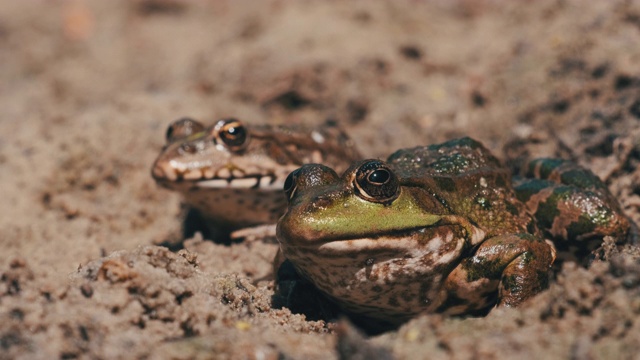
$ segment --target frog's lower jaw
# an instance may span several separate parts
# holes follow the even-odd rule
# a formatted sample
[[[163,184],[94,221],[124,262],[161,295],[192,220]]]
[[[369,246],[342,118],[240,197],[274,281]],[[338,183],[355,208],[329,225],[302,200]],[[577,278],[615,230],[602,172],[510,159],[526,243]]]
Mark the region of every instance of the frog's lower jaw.
[[[154,164],[151,171],[152,176],[159,185],[166,188],[182,192],[193,191],[193,189],[209,189],[213,191],[220,189],[257,189],[277,191],[281,191],[285,180],[289,173],[296,169],[296,165],[279,166],[269,163],[250,166],[241,166],[229,161],[214,167],[203,160],[203,164],[195,163],[189,166],[169,160],[159,158]]]
[[[446,292],[442,289],[442,285],[448,274],[458,263],[458,259],[472,246],[466,229],[458,224],[435,226],[412,231],[407,234],[350,240],[331,241],[313,246],[293,246],[281,245],[283,253],[294,265],[298,271],[348,312],[386,321],[401,322],[421,312],[434,312],[446,298]],[[477,236],[484,235],[483,231],[474,227]]]

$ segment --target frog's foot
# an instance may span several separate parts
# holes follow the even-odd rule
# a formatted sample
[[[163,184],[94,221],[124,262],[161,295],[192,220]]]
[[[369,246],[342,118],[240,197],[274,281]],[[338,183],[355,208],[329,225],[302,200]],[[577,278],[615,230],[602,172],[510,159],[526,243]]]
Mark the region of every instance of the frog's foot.
[[[601,180],[589,170],[585,169],[570,161],[558,159],[537,159],[530,162],[526,176],[535,178],[531,179],[518,180],[514,188],[518,199],[525,203],[527,207],[537,220],[539,228],[550,238],[572,241],[596,240],[598,246],[604,236],[611,236],[622,242],[626,240],[630,227],[630,222],[621,210],[616,200]],[[584,244],[580,247],[588,248],[588,244]]]
[[[444,289],[447,293],[447,301],[440,306],[438,310],[450,314],[459,314],[482,310],[496,303],[500,306],[518,306],[527,299],[548,287],[549,271],[555,258],[555,251],[551,245],[540,238],[527,234],[497,236],[487,240],[481,244],[473,256],[465,259],[450,273],[445,282]]]

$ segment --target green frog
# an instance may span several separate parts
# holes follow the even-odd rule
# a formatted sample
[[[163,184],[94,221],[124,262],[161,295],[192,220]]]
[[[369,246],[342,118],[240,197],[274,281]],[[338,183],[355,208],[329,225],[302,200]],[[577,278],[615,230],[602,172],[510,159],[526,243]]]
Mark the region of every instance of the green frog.
[[[631,225],[606,187],[594,174],[567,161],[542,159],[531,162],[529,172],[533,179],[513,179],[510,171],[479,142],[468,137],[430,146],[399,150],[385,161],[369,160],[355,162],[340,176],[329,167],[317,164],[305,165],[290,174],[284,186],[289,202],[288,209],[276,226],[282,254],[301,276],[349,313],[362,317],[397,324],[421,313],[434,312],[456,315],[486,313],[493,305],[515,307],[547,287],[551,267],[560,251],[566,251],[607,235],[623,241]]]
[[[282,192],[283,183],[289,173],[305,163],[322,162],[343,170],[359,156],[353,142],[335,123],[329,122],[318,128],[307,128],[291,125],[287,126],[251,125],[234,118],[222,119],[208,127],[191,118],[183,118],[173,122],[168,128],[166,134],[166,144],[153,164],[151,174],[160,186],[182,193],[186,204],[197,211],[197,221],[203,222],[205,235],[224,238],[233,230],[266,224],[275,224],[286,208],[287,201]]]

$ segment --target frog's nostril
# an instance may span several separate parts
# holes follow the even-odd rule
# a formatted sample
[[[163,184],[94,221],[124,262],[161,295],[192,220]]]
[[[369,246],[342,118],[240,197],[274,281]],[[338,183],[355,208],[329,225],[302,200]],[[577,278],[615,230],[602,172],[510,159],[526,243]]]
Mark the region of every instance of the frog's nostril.
[[[320,195],[314,198],[312,202],[313,203],[317,206],[315,207],[327,207],[331,205],[331,201],[328,196]]]
[[[180,147],[180,149],[183,153],[192,154],[196,153],[197,149],[195,145],[190,143],[183,143]]]

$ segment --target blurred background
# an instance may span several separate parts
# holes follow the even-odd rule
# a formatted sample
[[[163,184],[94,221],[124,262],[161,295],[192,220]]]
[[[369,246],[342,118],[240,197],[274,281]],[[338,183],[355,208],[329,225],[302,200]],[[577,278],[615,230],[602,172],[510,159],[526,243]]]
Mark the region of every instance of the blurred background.
[[[496,0],[416,1],[314,1],[272,0],[256,1],[108,0],[31,0],[0,2],[0,217],[1,270],[23,263],[30,265],[30,289],[38,293],[42,286],[64,287],[70,273],[89,261],[114,252],[162,242],[180,233],[180,196],[156,187],[149,174],[151,163],[163,145],[166,127],[172,120],[188,115],[208,124],[221,117],[234,116],[251,123],[319,123],[331,118],[344,127],[366,157],[385,157],[398,148],[428,144],[466,135],[479,139],[509,165],[531,156],[549,155],[570,158],[590,168],[605,180],[630,216],[637,220],[640,201],[639,145],[640,97],[640,4],[636,1],[502,1]],[[202,258],[202,270],[237,272],[256,279],[269,273],[274,244],[217,247]]]

